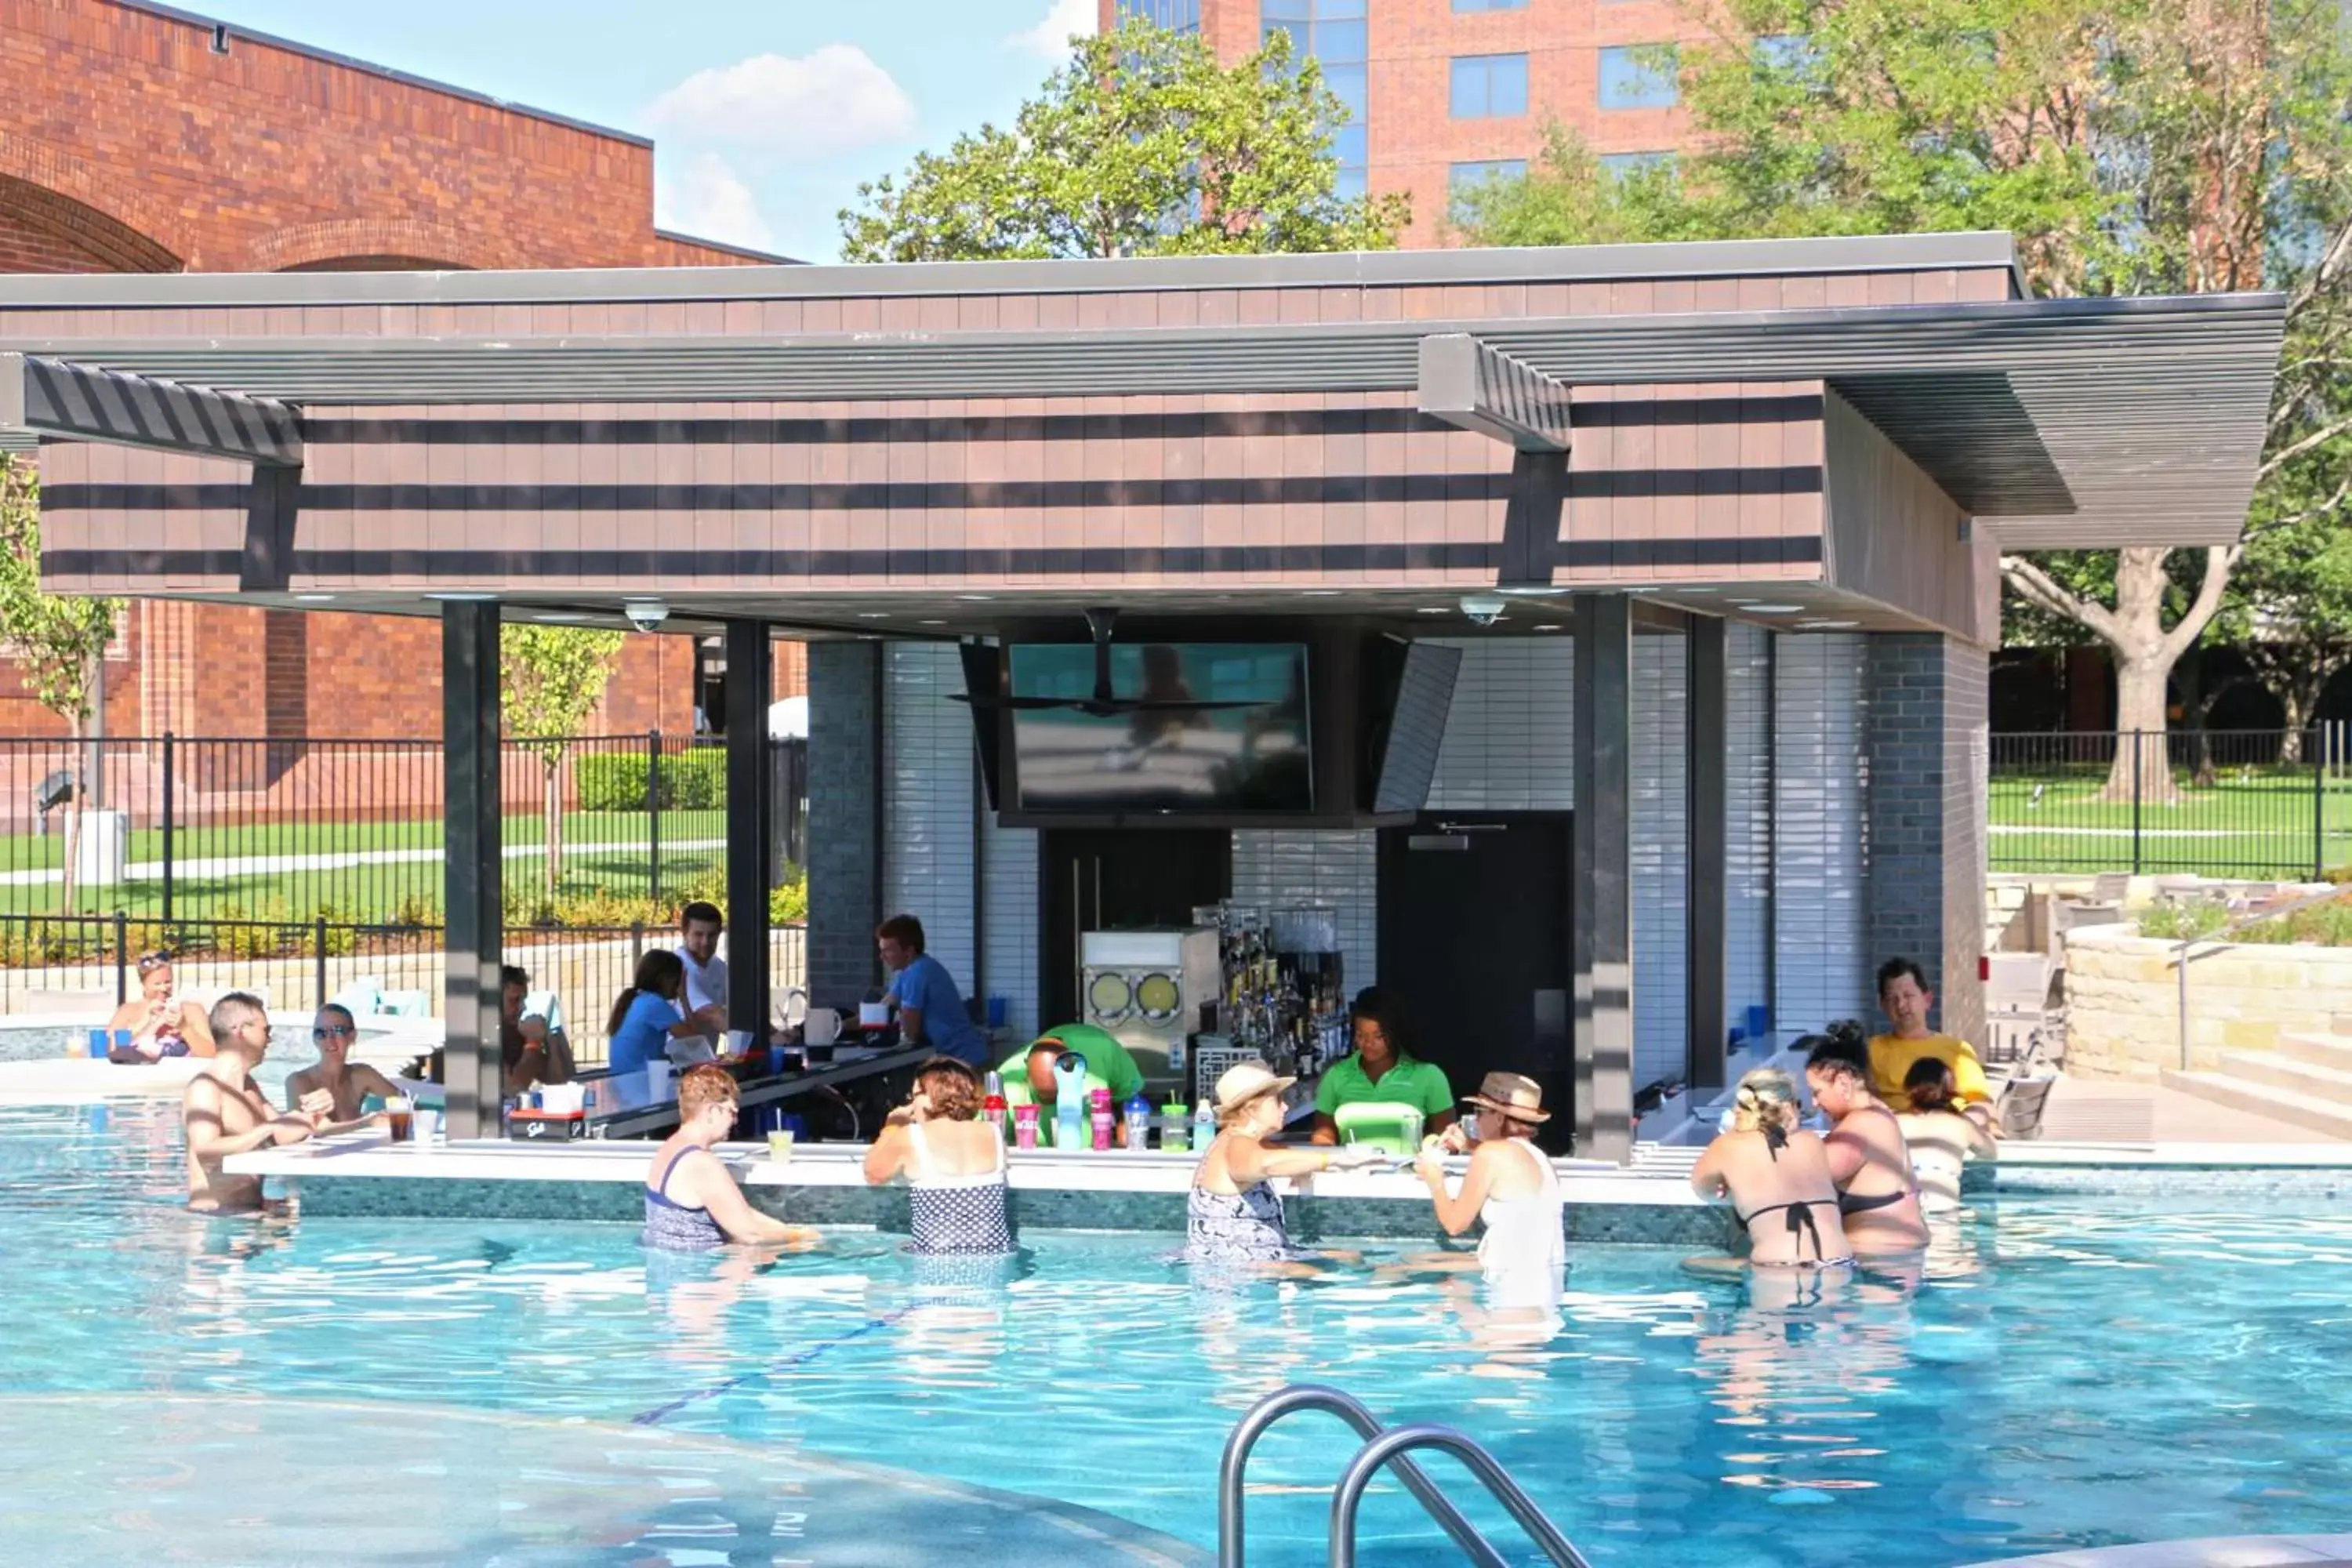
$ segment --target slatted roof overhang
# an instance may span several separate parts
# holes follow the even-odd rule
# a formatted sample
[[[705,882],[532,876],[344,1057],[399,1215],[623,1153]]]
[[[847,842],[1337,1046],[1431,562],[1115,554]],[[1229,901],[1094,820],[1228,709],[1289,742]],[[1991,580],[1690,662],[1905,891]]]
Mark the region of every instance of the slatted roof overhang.
[[[1021,332],[871,332],[790,336],[425,337],[0,340],[7,349],[213,388],[318,405],[865,400],[1260,393],[1408,392],[1417,385],[1420,341],[1433,334],[1465,333],[1570,385],[1825,380],[1906,450],[1966,510],[1992,521],[2010,549],[2230,542],[2239,533],[2252,493],[2283,330],[2284,300],[2276,295],[2210,295],[1776,311]]]

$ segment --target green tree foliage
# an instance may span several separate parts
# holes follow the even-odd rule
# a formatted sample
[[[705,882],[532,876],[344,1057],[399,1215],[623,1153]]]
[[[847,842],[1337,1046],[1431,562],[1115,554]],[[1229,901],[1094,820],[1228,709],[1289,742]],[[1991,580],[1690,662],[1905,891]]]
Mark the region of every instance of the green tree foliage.
[[[1714,37],[1680,49],[1682,91],[1704,139],[1674,178],[1609,182],[1584,158],[1549,153],[1517,192],[1475,192],[1459,221],[1479,244],[1999,229],[2013,233],[2032,288],[2049,296],[2283,289],[2289,297],[2289,340],[2271,416],[2256,515],[2341,528],[2351,474],[2340,439],[2352,425],[2352,41],[2337,0],[1728,0],[1704,12]],[[2181,563],[2162,548],[2123,549],[2099,558],[2004,559],[2004,580],[2045,639],[2058,622],[2107,645],[2116,664],[2122,728],[2163,731],[2168,673],[2220,610],[2241,551],[2232,545],[2189,557],[2193,583],[2180,591]],[[2130,776],[2132,758],[2119,751],[2112,788]],[[2315,463],[2326,471],[2294,479],[2288,470]]]
[[[562,626],[507,624],[500,629],[500,700],[509,733],[541,762],[543,770],[544,872],[546,892],[551,901],[562,881],[562,769],[571,745],[604,697],[625,638],[624,633]]]
[[[0,646],[18,661],[23,679],[41,704],[66,720],[72,739],[79,743],[94,708],[105,655],[123,605],[121,600],[51,595],[40,586],[41,536],[38,475],[33,463],[0,453]],[[61,910],[73,913],[80,828],[81,790],[79,779],[67,816]]]
[[[918,261],[1388,249],[1411,216],[1403,196],[1338,197],[1332,134],[1348,116],[1311,60],[1294,64],[1287,32],[1276,32],[1262,51],[1226,68],[1198,37],[1131,20],[1113,33],[1072,40],[1072,54],[1006,128],[990,125],[957,138],[945,153],[921,153],[906,173],[859,186],[858,206],[841,212],[844,258],[853,261]]]

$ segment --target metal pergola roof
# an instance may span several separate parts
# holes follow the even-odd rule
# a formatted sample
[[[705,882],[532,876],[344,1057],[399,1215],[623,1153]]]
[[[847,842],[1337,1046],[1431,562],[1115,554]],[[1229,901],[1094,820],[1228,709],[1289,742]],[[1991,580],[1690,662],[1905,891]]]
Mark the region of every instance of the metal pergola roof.
[[[1913,457],[1968,511],[1992,520],[2010,548],[2228,542],[2238,535],[2251,495],[2284,325],[2284,300],[2269,294],[2011,301],[1821,310],[1039,331],[879,331],[797,335],[0,338],[0,349],[192,387],[310,406],[656,402],[780,402],[1258,393],[1404,393],[1417,387],[1423,341],[1459,333],[1569,386],[1823,380]]]

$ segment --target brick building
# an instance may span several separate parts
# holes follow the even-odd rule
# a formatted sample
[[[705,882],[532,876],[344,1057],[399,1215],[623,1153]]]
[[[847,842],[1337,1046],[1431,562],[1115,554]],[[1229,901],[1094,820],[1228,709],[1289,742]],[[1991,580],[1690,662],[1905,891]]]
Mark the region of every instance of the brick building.
[[[1409,247],[1444,244],[1451,189],[1496,174],[1520,173],[1539,152],[1547,125],[1554,121],[1580,134],[1608,167],[1630,166],[1672,156],[1686,135],[1687,121],[1672,83],[1644,68],[1644,47],[1695,40],[1707,35],[1675,0],[1099,0],[1099,21],[1107,27],[1131,15],[1202,35],[1222,59],[1235,60],[1256,49],[1266,32],[1286,28],[1297,51],[1317,58],[1328,83],[1353,112],[1337,142],[1343,194],[1404,191],[1413,199]]]
[[[0,0],[0,273],[201,272],[711,266],[780,259],[656,230],[651,142],[139,0]],[[409,617],[337,618],[151,599],[131,601],[108,671],[106,728],[112,733],[431,737],[439,734],[438,626]],[[614,731],[689,728],[702,656],[688,638],[640,636],[628,643],[600,726]],[[0,660],[0,736],[63,732]],[[797,660],[777,669],[781,690],[800,690]]]

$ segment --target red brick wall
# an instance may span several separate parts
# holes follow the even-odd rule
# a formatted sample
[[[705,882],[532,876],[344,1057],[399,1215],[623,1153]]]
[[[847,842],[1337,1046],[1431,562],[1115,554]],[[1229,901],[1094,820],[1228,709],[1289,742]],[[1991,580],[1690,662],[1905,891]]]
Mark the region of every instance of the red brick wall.
[[[1454,12],[1451,0],[1386,0],[1369,8],[1369,183],[1375,192],[1409,192],[1414,218],[1403,243],[1425,247],[1445,243],[1450,167],[1454,163],[1535,158],[1552,119],[1573,130],[1599,153],[1665,151],[1680,148],[1690,135],[1684,110],[1601,111],[1597,100],[1600,48],[1705,39],[1712,36],[1706,22],[1678,0],[1533,0],[1515,10]],[[1450,62],[1454,57],[1512,53],[1528,55],[1528,112],[1523,116],[1455,121],[1450,115]],[[1202,0],[1201,34],[1223,59],[1234,61],[1257,49],[1261,35],[1259,0]],[[1118,0],[1098,0],[1100,25],[1112,26]]]
[[[213,53],[210,28],[107,0],[0,0],[0,272],[602,267],[738,264],[753,258],[654,232],[652,150],[645,143],[234,34],[226,55]],[[319,733],[393,738],[438,735],[438,627],[400,618],[316,616],[311,626],[247,609],[157,602],[133,606],[129,654],[110,687],[110,731],[257,735],[303,724]],[[634,638],[615,683],[614,708],[631,728],[691,726],[691,650],[678,638]],[[0,735],[63,733],[62,724],[24,694],[15,671],[0,662]],[[667,669],[644,644],[677,642]]]

